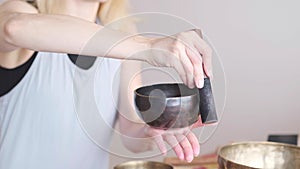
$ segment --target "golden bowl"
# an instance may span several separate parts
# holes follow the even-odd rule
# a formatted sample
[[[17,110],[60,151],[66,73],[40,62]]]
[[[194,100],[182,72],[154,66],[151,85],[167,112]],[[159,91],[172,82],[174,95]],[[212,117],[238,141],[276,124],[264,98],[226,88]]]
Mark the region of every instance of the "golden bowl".
[[[115,169],[172,169],[174,168],[170,165],[165,163],[150,161],[128,161],[130,162],[126,162],[118,165],[113,168]]]
[[[279,143],[269,142],[239,142],[241,143],[236,143],[222,147],[218,153],[218,157],[219,169],[300,169],[300,147],[292,145]]]

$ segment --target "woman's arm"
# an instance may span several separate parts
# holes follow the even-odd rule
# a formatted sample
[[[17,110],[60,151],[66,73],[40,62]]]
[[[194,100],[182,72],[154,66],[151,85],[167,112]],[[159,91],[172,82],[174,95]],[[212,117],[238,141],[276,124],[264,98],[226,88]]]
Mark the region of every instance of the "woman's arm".
[[[34,13],[32,7],[28,4],[22,1],[14,0],[1,5],[0,10],[0,32],[1,36],[0,41],[0,52],[6,52],[21,48],[29,49],[37,51],[57,52],[95,56],[101,56],[120,59],[128,59],[145,61],[155,66],[160,66],[173,67],[178,73],[185,84],[192,88],[196,85],[199,89],[203,86],[205,73],[207,77],[212,77],[211,51],[210,47],[201,38],[195,30],[182,32],[172,36],[160,38],[148,38],[140,36],[133,36],[129,34],[110,29],[75,17],[63,15],[51,15]],[[148,51],[141,54],[142,51]],[[25,11],[30,10],[30,12]]]
[[[9,24],[10,26],[9,22],[15,14],[20,13],[36,14],[38,13],[37,9],[32,6],[29,4],[22,1],[12,0],[11,1],[7,1],[1,4],[0,7],[0,52],[4,53],[5,52],[9,52],[20,48],[8,42],[9,40],[10,29]]]
[[[153,149],[153,142],[147,138],[145,131],[145,126],[144,122],[140,120],[135,112],[134,105],[134,90],[142,85],[141,73],[141,62],[133,61],[123,61],[121,65],[120,88],[118,107],[118,122],[119,128],[116,130],[120,130],[121,136],[122,141],[126,148],[131,151],[136,153],[141,152],[147,151]]]
[[[2,31],[1,32],[2,37],[0,41],[1,46],[1,51],[6,51],[13,50],[17,48],[24,48],[39,51],[56,52],[78,54],[94,56],[105,56],[108,52],[107,50],[122,39],[127,37],[129,34],[105,28],[100,25],[74,17],[65,15],[58,15],[38,14],[37,11],[34,11],[33,7],[26,3],[21,1],[10,1],[1,6],[0,14]],[[132,50],[137,51],[146,49],[148,47],[146,41],[141,37],[134,38],[130,38],[124,41],[120,50],[117,45],[109,54],[109,57],[114,58],[123,59],[127,57],[131,54]],[[31,13],[25,12],[32,9]]]

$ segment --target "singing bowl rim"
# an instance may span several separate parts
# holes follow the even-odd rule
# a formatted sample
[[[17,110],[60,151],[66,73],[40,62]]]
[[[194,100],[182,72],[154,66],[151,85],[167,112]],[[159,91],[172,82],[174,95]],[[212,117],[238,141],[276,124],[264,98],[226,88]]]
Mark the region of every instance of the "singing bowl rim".
[[[192,92],[194,93],[192,94],[181,96],[171,96],[167,97],[166,95],[166,99],[184,98],[193,97],[194,97],[198,95],[198,91],[197,88],[192,88],[192,89],[187,87],[184,83],[157,83],[159,84],[154,84],[140,87],[135,89],[134,92],[135,95],[140,97],[151,98],[159,98],[161,97],[152,96],[143,94],[140,92],[139,91],[143,89],[150,88],[155,86],[168,85],[173,85],[182,86],[186,88],[186,89],[191,91]]]
[[[122,169],[122,167],[130,166],[138,164],[146,164],[150,163],[151,165],[151,163],[159,165],[166,168],[172,169],[175,168],[171,165],[166,163],[154,161],[149,161],[138,160],[134,161],[129,161],[121,163],[115,166],[114,165],[114,169]]]
[[[220,166],[220,157],[221,159],[221,160],[226,162],[227,163],[232,163],[232,164],[240,166],[244,168],[253,169],[259,169],[261,168],[257,168],[245,165],[246,164],[241,164],[228,159],[229,158],[224,157],[223,153],[222,155],[222,150],[235,146],[239,145],[248,144],[255,144],[264,145],[279,146],[283,146],[287,148],[296,149],[300,151],[300,147],[295,145],[288,144],[275,142],[265,141],[243,141],[239,142],[235,142],[221,147],[218,152],[218,162]]]

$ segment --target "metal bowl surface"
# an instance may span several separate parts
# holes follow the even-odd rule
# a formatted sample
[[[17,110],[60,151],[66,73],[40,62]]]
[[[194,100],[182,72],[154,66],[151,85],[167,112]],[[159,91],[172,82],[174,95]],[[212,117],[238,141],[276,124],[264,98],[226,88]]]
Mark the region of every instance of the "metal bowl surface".
[[[191,89],[183,84],[173,83],[175,84],[159,84],[148,86],[142,87],[136,90],[135,91],[135,101],[136,109],[142,120],[150,126],[156,128],[161,129],[178,128],[182,128],[191,125],[197,121],[199,116],[199,96],[197,88]]]
[[[243,142],[239,143],[236,143],[222,147],[218,153],[218,157],[219,169],[300,169],[300,147],[295,146],[293,145],[285,144],[270,142]]]
[[[118,165],[113,168],[115,169],[173,169],[173,167],[171,165],[159,162],[149,161],[129,161],[131,162],[126,162]]]

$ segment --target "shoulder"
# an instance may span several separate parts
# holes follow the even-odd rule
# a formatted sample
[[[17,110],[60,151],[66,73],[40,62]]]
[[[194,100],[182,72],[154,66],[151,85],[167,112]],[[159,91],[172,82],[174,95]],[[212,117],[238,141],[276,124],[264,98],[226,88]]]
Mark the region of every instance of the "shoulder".
[[[0,3],[0,24],[4,24],[3,22],[13,13],[30,13],[34,14],[38,13],[38,11],[34,6],[30,4],[25,1],[17,0],[7,0],[7,1]],[[24,63],[32,57],[33,51],[27,49],[23,49],[17,48],[12,51],[3,52],[5,51],[0,52],[0,66],[7,68],[14,68]],[[2,46],[3,44],[0,43]]]

